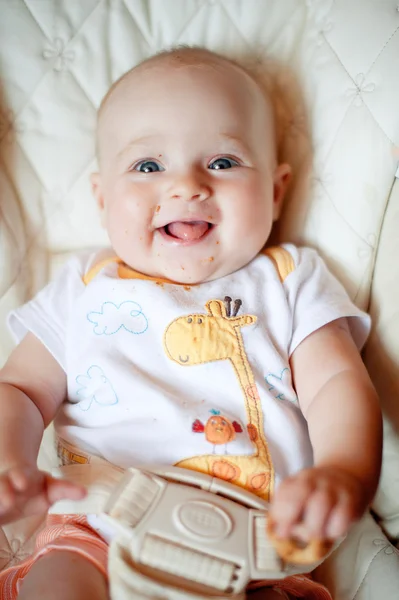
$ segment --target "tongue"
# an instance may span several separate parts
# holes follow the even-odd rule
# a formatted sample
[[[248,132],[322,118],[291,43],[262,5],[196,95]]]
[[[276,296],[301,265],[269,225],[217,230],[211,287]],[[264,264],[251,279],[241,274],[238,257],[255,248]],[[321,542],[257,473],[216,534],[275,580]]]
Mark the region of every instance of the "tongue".
[[[175,237],[185,241],[192,241],[201,238],[205,234],[208,229],[208,223],[204,221],[182,222],[177,221],[171,223],[167,226],[167,230],[169,234]]]

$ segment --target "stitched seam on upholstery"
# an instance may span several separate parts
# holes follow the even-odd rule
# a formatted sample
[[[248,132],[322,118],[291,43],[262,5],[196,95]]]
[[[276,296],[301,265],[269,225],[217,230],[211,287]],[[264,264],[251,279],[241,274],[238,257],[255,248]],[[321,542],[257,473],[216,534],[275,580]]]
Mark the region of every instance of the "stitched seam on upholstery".
[[[42,217],[39,224],[30,230],[27,230],[24,222],[26,218],[25,207],[22,208],[22,221],[24,228],[26,246],[25,249],[28,254],[37,239],[43,234],[43,230],[46,229],[49,222],[56,214],[60,213],[67,217],[62,206],[57,205],[53,207],[51,211],[48,210],[44,211],[44,204],[40,204],[40,208],[42,212]],[[29,156],[21,145],[18,139],[16,139],[15,143],[19,148],[25,159],[29,165],[37,180],[43,189],[47,190],[45,183],[41,178],[39,173],[30,160]],[[5,295],[18,279],[22,270],[23,258],[21,258],[16,274],[8,287],[4,291],[1,297]],[[7,175],[12,184],[13,181],[9,173],[5,162],[1,161],[3,165],[3,170]],[[95,156],[89,160],[89,165],[95,158]],[[68,193],[71,189],[66,187],[65,192]],[[83,168],[80,173],[84,173],[84,168]],[[16,191],[15,193],[19,198],[19,195]]]
[[[373,557],[370,561],[368,565],[367,569],[362,579],[357,588],[353,597],[353,600],[356,600],[356,597],[367,576],[367,575],[372,564],[376,558],[380,553],[384,551],[384,548],[381,548]]]
[[[349,110],[352,106],[356,98],[356,95],[348,105],[346,109],[343,117],[339,125],[336,130],[335,134],[330,147],[325,155],[324,160],[326,162],[328,157],[330,154],[343,124],[346,118],[347,114]],[[327,39],[324,33],[322,33],[323,38],[330,49],[342,67],[345,72],[353,83],[356,88],[358,88],[354,80],[342,62],[339,56],[333,47]]]
[[[37,82],[33,89],[29,91],[29,96],[27,102],[23,104],[21,108],[18,113],[14,113],[14,119],[11,124],[14,124],[18,116],[21,114],[28,104],[29,101],[36,90],[39,86],[41,82],[46,75],[50,69],[49,69],[44,71],[44,72]],[[26,0],[22,0],[24,5],[29,13],[32,19],[39,29],[47,41],[51,41],[48,38],[46,33],[41,26],[41,25],[37,20],[31,11],[29,6]]]
[[[98,0],[97,4],[94,7],[90,13],[85,17],[83,21],[73,35],[69,40],[67,46],[69,46],[71,42],[75,39],[85,25],[88,19],[90,18],[100,5],[104,3],[104,0]],[[40,23],[30,9],[27,0],[22,0],[32,18],[38,26],[42,32],[47,41],[51,43],[53,40],[49,39],[46,33],[42,28]]]
[[[323,189],[325,193],[331,204],[336,212],[340,217],[346,224],[350,229],[356,237],[362,241],[371,248],[372,247],[370,243],[365,239],[362,236],[359,232],[357,232],[351,224],[344,216],[337,207],[335,203],[326,188],[323,182],[319,180],[319,184]]]
[[[273,40],[268,40],[267,47],[270,48],[275,44],[294,18],[296,14],[299,10],[304,10],[302,9],[306,7],[302,3],[302,6],[298,5],[290,17],[285,23],[282,29],[280,29],[276,35]],[[242,32],[238,28],[235,22],[230,15],[226,7],[223,3],[220,3],[220,6],[224,12],[228,17],[230,21],[239,33],[241,37],[250,48],[253,48],[253,45],[244,37]]]
[[[349,110],[352,106],[356,98],[356,95],[349,104],[339,125],[336,130],[333,140],[324,160],[326,161],[328,157],[331,152],[342,126],[346,118],[347,114]],[[335,50],[326,37],[324,33],[322,33],[323,38],[328,46],[331,50],[345,72],[353,83],[357,89],[357,84],[348,71]]]
[[[377,126],[387,139],[393,146],[396,146],[398,142],[395,143],[389,136],[385,131],[381,125],[376,118],[376,117],[369,107],[365,99],[362,96],[362,100],[365,107],[368,111]]]
[[[330,146],[326,154],[323,159],[324,161],[323,165],[324,167],[327,162],[328,158],[333,148],[339,133],[346,119],[348,113],[354,102],[356,97],[354,97],[350,102],[347,107],[340,123],[336,129],[335,134],[332,141]]]
[[[42,33],[45,38],[49,41],[47,35],[45,31],[42,27],[41,24],[36,18],[32,12],[27,1],[28,0],[22,0],[33,21],[34,21]]]
[[[96,10],[103,2],[99,1],[90,13],[86,17],[82,23],[81,23],[79,28],[75,31],[73,36],[71,37],[66,45],[66,48],[70,46],[80,32],[82,30],[86,23],[92,16]],[[90,98],[80,82],[72,68],[68,68],[68,73],[71,75],[81,91],[82,91],[85,97],[89,102],[92,107],[96,110],[98,110],[93,100]]]
[[[44,527],[40,525],[31,533],[28,538],[26,538],[20,546],[18,551],[20,554],[23,550],[33,538],[37,536],[38,532]],[[12,553],[11,543],[15,540],[21,541],[17,538],[10,539],[6,536],[7,541],[9,549],[11,554],[11,558],[8,561],[2,568],[4,571],[16,557]],[[24,557],[19,560],[17,564],[20,564],[26,558]],[[27,558],[30,554],[32,553],[27,553]]]
[[[368,265],[364,270],[360,278],[360,281],[356,291],[352,299],[355,304],[356,304],[359,294],[363,286],[365,280],[370,279],[369,283],[368,284],[368,302],[367,306],[369,307],[371,292],[372,278],[371,280],[372,275],[369,275],[370,271],[370,268],[372,268],[372,266]],[[368,309],[369,308],[366,309],[366,313]]]
[[[221,9],[230,23],[234,28],[236,32],[242,40],[250,50],[253,50],[253,45],[250,43],[239,29],[238,27],[227,11],[222,2],[219,5]]]
[[[135,18],[133,14],[130,10],[125,0],[122,0],[122,3],[133,22],[136,26],[142,37],[149,47],[149,48],[153,48],[154,46],[154,41],[153,39],[149,40],[146,33],[145,34],[139,23]]]
[[[16,235],[12,227],[11,223],[6,216],[5,212],[2,207],[0,202],[0,215],[1,221],[5,224],[7,231],[11,233],[12,239],[13,244],[18,247],[18,243]],[[18,193],[13,183],[13,179],[9,177],[9,174],[6,168],[6,166],[0,153],[0,162],[3,167],[3,171],[7,176],[10,185],[16,197],[18,197]],[[20,214],[21,220],[23,223],[23,220],[20,209],[20,204],[18,201],[18,211]]]
[[[23,155],[26,161],[29,165],[32,171],[32,172],[37,179],[37,180],[40,184],[42,189],[47,191],[47,189],[44,181],[42,180],[38,171],[34,164],[31,161],[29,155],[21,144],[19,139],[15,138],[14,144],[17,145],[19,149]],[[8,175],[10,175],[9,172]]]
[[[354,84],[356,88],[358,87],[355,81],[350,74],[334,48],[323,33],[323,37],[326,43],[334,54],[344,70],[350,78]],[[368,106],[362,94],[361,99],[363,103],[368,110],[373,119],[376,123],[379,128],[389,141],[394,144],[394,143],[387,134],[382,127],[377,121],[375,116]],[[343,119],[339,127],[336,132],[336,136],[335,136],[331,146],[326,156],[327,158],[331,150],[333,145],[344,120],[349,109],[352,105],[356,98],[355,96],[346,111]],[[371,71],[371,66],[366,73],[365,76]],[[398,27],[394,34],[399,29]]]
[[[77,29],[69,40],[67,46],[69,46],[75,39],[82,29],[84,27],[85,27],[87,21],[91,18],[94,13],[104,2],[101,0],[99,0],[90,13],[88,13],[80,25],[78,29]]]
[[[176,43],[172,45],[177,45],[181,36],[182,36],[195,18],[198,15],[205,3],[204,2],[201,6],[201,3],[199,3],[199,9],[195,10],[181,30],[177,36],[176,34]]]
[[[63,210],[58,204],[50,210],[45,211],[43,202],[40,203],[41,217],[40,222],[34,229],[33,224],[30,230],[26,225],[26,221],[30,221],[29,216],[26,212],[24,203],[21,210],[22,218],[26,240],[26,254],[31,249],[34,243],[41,235],[45,235],[47,241],[47,227],[49,222],[53,216]],[[47,190],[45,183],[41,178],[39,173],[32,163],[28,154],[20,143],[18,139],[15,139],[15,145],[17,145],[29,165],[37,180],[41,184],[42,189]],[[22,269],[21,268],[24,261],[21,259],[18,271],[18,275],[14,278],[13,284],[17,280]],[[14,181],[7,169],[6,163],[3,162],[4,167],[4,171],[8,176],[10,181]],[[20,195],[16,193],[18,199]],[[7,288],[10,289],[12,284]],[[64,212],[65,217],[67,217]]]
[[[72,70],[68,69],[68,73],[70,74],[77,85],[84,95],[84,96],[88,101],[95,111],[97,111],[97,108],[93,101],[88,95],[77,78],[75,74]]]
[[[369,68],[366,74],[368,74],[371,70],[385,49],[387,45],[391,42],[392,39],[399,30],[399,26],[397,26],[397,27],[385,43]]]
[[[327,38],[324,32],[320,32],[324,40],[334,54],[336,58],[348,76],[355,85],[357,88],[355,81],[345,66],[340,57],[335,49],[331,44]]]
[[[391,197],[393,189],[397,180],[394,177],[391,187],[387,196],[387,200],[383,211],[381,217],[376,237],[376,241],[375,246],[376,250],[374,253],[374,258],[373,262],[371,266],[370,283],[369,292],[369,298],[368,309],[370,309],[370,305],[374,280],[375,270],[376,265],[378,256],[380,251],[380,241],[388,209],[389,201]]]
[[[30,220],[26,213],[24,204],[20,211],[22,215],[22,221],[24,229],[25,239],[25,256],[27,255],[38,238],[43,235],[43,230],[45,230],[45,234],[47,237],[47,226],[50,219],[55,215],[62,210],[58,205],[56,206],[50,211],[45,212],[43,204],[40,204],[41,215],[40,223],[34,228],[32,223],[30,228],[26,226],[26,222]],[[42,188],[46,190],[46,187],[39,174],[31,162],[23,147],[22,147],[16,138],[15,143],[19,148],[33,172],[37,180],[41,185]],[[22,271],[22,266],[24,263],[24,257],[22,257],[19,263],[17,271],[15,276],[3,295],[8,292],[18,279]],[[3,162],[3,171],[5,172],[12,183],[13,181],[7,169],[7,165]],[[17,191],[15,191],[16,197],[21,198]]]
[[[14,184],[14,180],[10,176],[6,167],[6,163],[2,159],[1,153],[0,156],[0,162],[3,166],[3,171],[6,175],[13,190],[15,195],[18,199],[17,203],[23,229],[25,236],[27,235],[23,209],[21,211],[21,203],[20,196]],[[24,261],[24,257],[19,257],[18,265],[15,271],[15,275],[12,277],[8,286],[6,286],[1,294],[0,299],[4,297],[12,287],[18,279],[22,271],[22,265]],[[8,231],[12,232],[12,238],[14,246],[18,246],[18,242],[14,231],[11,225],[6,217],[4,212],[2,209],[0,203],[0,215]],[[27,253],[31,243],[26,243],[25,250]]]
[[[14,123],[19,115],[23,112],[28,105],[31,98],[45,77],[53,70],[52,63],[50,63],[49,67],[44,71],[42,75],[36,83],[35,87],[29,91],[29,96],[26,103],[25,102],[17,114],[15,112],[15,117],[12,123]],[[80,32],[82,28],[85,24],[87,20],[91,17],[95,10],[102,4],[101,0],[98,3],[82,22],[80,26],[74,33],[66,45],[66,49]],[[33,20],[38,26],[40,30],[45,38],[47,42],[51,43],[52,41],[47,35],[34,15],[31,11],[28,4],[27,5],[27,0],[23,0],[23,2],[30,14]],[[80,84],[77,80],[73,72],[69,68],[68,71],[72,76],[77,83],[80,89],[82,89]],[[88,98],[90,104],[96,108],[92,100]],[[87,93],[83,90],[84,94],[87,99]]]
[[[276,35],[273,40],[269,41],[268,41],[267,45],[269,48],[273,46],[279,39],[281,35],[285,32],[286,28],[290,25],[296,14],[299,10],[303,10],[305,8],[306,11],[306,5],[303,4],[302,6],[297,6],[290,18],[285,24],[283,28]]]

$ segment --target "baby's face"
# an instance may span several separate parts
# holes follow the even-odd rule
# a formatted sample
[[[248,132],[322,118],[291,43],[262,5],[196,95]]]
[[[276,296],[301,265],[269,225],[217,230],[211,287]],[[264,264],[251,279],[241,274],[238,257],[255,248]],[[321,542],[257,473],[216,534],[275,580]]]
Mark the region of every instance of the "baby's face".
[[[288,165],[276,165],[272,116],[270,108],[257,86],[245,73],[230,65],[175,67],[163,61],[134,71],[119,84],[104,106],[99,125],[100,173],[92,176],[93,188],[114,250],[128,265],[141,272],[183,283],[196,283],[221,277],[244,266],[260,251],[269,236],[273,221],[277,218],[289,170]]]

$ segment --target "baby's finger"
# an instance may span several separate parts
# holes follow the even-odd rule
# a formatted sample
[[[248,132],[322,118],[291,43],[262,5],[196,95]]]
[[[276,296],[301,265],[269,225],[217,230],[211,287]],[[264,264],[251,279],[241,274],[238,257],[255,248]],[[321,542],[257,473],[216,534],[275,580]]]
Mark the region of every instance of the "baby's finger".
[[[275,525],[274,528],[275,535],[282,538],[289,537],[293,525],[301,520],[302,514],[307,500],[312,491],[313,486],[308,480],[286,480],[277,491],[271,507],[270,516]]]
[[[302,522],[309,537],[318,539],[325,538],[326,534],[326,526],[330,515],[336,503],[337,499],[335,493],[330,490],[319,488],[314,491],[308,500],[304,512]]]
[[[355,514],[349,494],[341,494],[339,501],[331,512],[326,525],[326,536],[331,539],[336,539],[346,534],[350,525],[358,515]]]
[[[13,489],[12,485],[7,476],[5,476],[0,479],[0,514],[4,513],[9,510],[14,506],[15,502],[15,493]]]
[[[8,474],[9,479],[12,485],[16,491],[21,492],[26,491],[29,486],[29,477],[31,470],[28,468],[16,468],[10,470]]]
[[[87,491],[84,487],[68,481],[54,478],[50,476],[47,476],[47,498],[49,503],[52,504],[62,499],[80,500],[86,496]]]

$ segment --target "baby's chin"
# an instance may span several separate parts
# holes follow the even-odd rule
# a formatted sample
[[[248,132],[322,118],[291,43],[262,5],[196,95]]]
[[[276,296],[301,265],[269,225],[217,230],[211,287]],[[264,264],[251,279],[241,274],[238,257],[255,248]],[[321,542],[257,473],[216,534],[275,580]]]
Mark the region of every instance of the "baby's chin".
[[[174,267],[169,264],[162,271],[162,278],[187,286],[196,285],[214,280],[219,279],[236,271],[245,265],[240,263],[228,264],[224,261],[219,261],[214,257],[210,257],[192,265],[186,263],[184,266],[178,266]]]
[[[227,256],[216,252],[212,253],[208,253],[200,258],[189,256],[184,253],[177,258],[176,255],[172,256],[162,255],[155,258],[148,254],[140,260],[136,253],[134,262],[125,261],[131,268],[145,276],[161,280],[165,280],[185,286],[196,285],[224,277],[244,267],[253,258],[240,256]]]
[[[213,265],[205,265],[178,267],[174,268],[169,266],[161,270],[162,274],[161,277],[176,283],[189,286],[192,285],[197,285],[220,277],[218,269]]]

